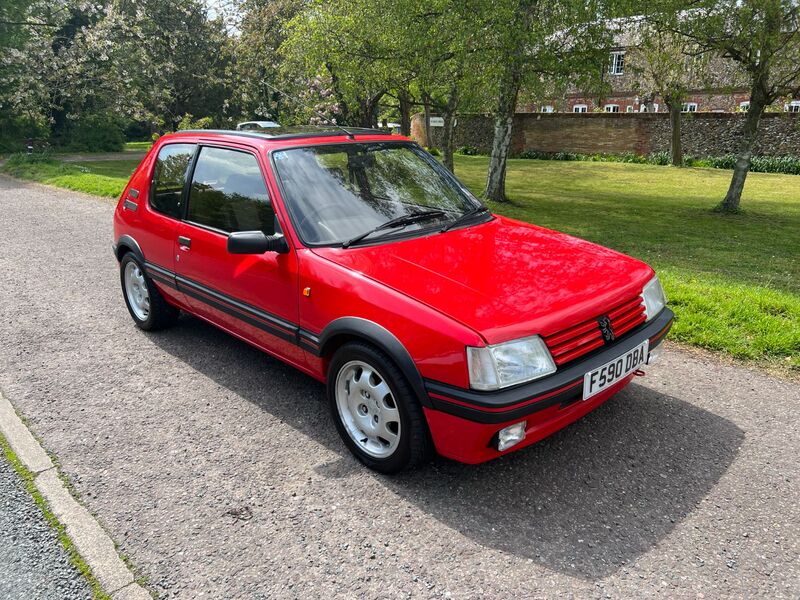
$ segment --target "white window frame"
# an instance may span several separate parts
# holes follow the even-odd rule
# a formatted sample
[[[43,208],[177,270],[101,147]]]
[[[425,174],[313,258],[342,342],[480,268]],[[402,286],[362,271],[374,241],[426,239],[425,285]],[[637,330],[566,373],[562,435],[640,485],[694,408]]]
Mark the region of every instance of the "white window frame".
[[[692,113],[697,112],[699,107],[698,103],[694,102],[684,102],[681,108],[681,112],[686,113]]]
[[[554,107],[551,105],[545,105],[541,106],[540,112],[543,113],[549,114],[550,113],[554,113],[555,111]]]
[[[750,102],[749,100],[747,101],[743,101],[739,103],[739,109],[745,112],[749,111],[750,106]]]
[[[619,108],[621,107],[617,104],[605,104],[604,107],[604,112],[609,113],[619,113]],[[612,110],[615,109],[617,110]]]
[[[791,113],[800,113],[800,100],[793,100],[784,106],[784,111]]]
[[[615,51],[610,53],[611,58],[608,71],[612,75],[624,75],[624,70],[625,57],[626,51]]]
[[[586,104],[574,104],[573,107],[572,112],[575,113],[587,113],[588,111],[588,105]]]

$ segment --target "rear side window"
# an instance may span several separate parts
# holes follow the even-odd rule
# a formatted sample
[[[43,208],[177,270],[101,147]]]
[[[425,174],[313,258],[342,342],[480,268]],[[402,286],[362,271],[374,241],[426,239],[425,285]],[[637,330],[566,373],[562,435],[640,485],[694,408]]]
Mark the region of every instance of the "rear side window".
[[[251,231],[259,230],[268,235],[275,234],[275,216],[269,197],[261,169],[255,156],[247,152],[211,147],[202,147],[196,163],[189,195],[187,220],[225,232]]]
[[[174,218],[179,219],[181,215],[181,197],[188,175],[189,167],[196,148],[195,144],[170,144],[162,147],[158,154],[153,177],[153,191],[150,201],[152,208],[157,211]]]

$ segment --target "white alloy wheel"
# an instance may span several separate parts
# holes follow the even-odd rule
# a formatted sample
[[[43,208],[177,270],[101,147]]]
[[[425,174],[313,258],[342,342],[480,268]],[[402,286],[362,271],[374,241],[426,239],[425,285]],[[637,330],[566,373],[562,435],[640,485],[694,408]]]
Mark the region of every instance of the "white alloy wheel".
[[[139,266],[135,262],[131,261],[125,266],[124,277],[125,291],[128,302],[134,315],[141,321],[146,321],[150,313],[150,296],[145,278]]]
[[[392,455],[398,446],[401,434],[401,418],[393,393],[386,380],[374,367],[360,360],[353,360],[343,365],[337,374],[335,395],[339,416],[348,434],[358,447],[373,458],[386,458]]]

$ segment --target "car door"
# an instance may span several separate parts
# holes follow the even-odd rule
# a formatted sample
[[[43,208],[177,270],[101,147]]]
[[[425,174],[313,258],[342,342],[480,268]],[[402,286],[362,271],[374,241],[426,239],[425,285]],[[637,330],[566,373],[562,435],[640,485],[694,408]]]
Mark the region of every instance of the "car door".
[[[187,301],[196,313],[272,353],[297,364],[304,365],[304,354],[296,344],[298,313],[298,272],[297,255],[293,248],[282,254],[271,252],[254,255],[235,255],[227,252],[228,233],[259,230],[269,235],[282,233],[268,192],[261,165],[255,152],[242,148],[203,145],[199,149],[188,192],[187,205],[177,236],[176,267],[179,289],[187,296]]]
[[[144,254],[148,273],[158,286],[162,294],[182,305],[186,302],[184,295],[177,290],[174,283],[174,269],[176,253],[176,237],[182,213],[185,189],[191,166],[197,147],[195,143],[174,143],[161,146],[155,161],[150,189],[141,190],[146,196],[145,209],[134,213],[140,215],[146,224],[136,234],[136,240]]]

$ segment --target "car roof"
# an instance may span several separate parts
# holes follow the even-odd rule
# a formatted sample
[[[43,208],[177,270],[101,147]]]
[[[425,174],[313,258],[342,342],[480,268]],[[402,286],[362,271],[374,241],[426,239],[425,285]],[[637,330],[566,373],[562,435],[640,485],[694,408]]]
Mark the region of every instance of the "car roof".
[[[391,136],[392,132],[387,130],[366,128],[326,126],[279,126],[262,131],[220,130],[184,130],[176,133],[203,135],[227,135],[247,137],[268,140],[285,140],[307,138],[330,137],[364,135]]]

